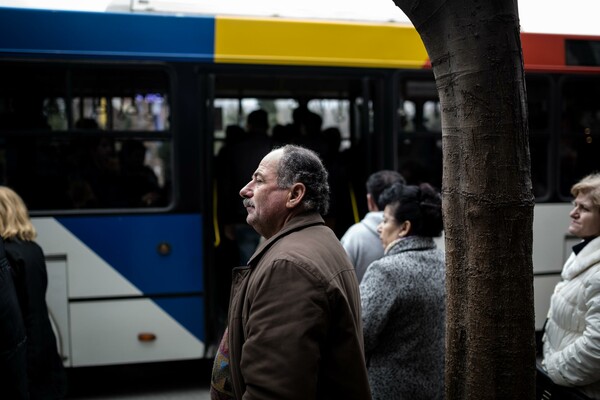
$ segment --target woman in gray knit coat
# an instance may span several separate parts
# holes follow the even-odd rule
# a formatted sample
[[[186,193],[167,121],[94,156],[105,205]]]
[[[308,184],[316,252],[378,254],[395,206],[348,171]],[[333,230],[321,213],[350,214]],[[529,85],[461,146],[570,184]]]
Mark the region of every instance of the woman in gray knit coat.
[[[383,222],[379,224],[378,231],[385,250],[384,256],[370,264],[360,285],[364,336],[369,378],[373,400],[420,399],[444,399],[445,279],[444,253],[436,247],[433,238],[442,233],[441,197],[430,185],[410,186],[395,184],[383,192],[379,200],[385,205]]]

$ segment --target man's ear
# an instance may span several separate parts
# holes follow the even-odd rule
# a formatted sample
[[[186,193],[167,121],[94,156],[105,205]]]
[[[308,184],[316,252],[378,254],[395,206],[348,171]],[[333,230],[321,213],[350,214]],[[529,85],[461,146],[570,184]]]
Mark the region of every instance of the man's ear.
[[[286,207],[290,208],[294,208],[301,204],[303,198],[306,192],[306,186],[302,183],[295,183],[290,189],[290,190],[286,204]]]

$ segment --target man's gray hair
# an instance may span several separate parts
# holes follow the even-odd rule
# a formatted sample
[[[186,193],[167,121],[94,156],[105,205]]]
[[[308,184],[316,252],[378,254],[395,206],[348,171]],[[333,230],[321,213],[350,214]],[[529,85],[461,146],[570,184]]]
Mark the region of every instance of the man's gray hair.
[[[328,214],[329,206],[329,197],[330,191],[328,181],[328,173],[317,153],[309,149],[300,146],[292,145],[282,146],[283,154],[280,160],[277,175],[277,183],[280,188],[289,188],[295,183],[303,183],[307,189],[303,201],[303,205],[306,210],[316,210],[322,215]]]

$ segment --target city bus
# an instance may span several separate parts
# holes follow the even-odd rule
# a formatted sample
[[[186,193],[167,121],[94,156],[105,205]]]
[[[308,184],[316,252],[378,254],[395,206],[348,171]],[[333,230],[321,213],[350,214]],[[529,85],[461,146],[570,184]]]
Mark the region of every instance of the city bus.
[[[271,137],[278,128],[294,125],[294,110],[306,109],[320,117],[323,132],[332,127],[339,135],[336,149],[345,161],[335,226],[337,235],[367,212],[363,182],[370,173],[383,168],[400,170],[409,183],[428,182],[441,189],[442,165],[440,105],[427,54],[416,30],[409,24],[272,17],[144,12],[95,12],[10,8],[0,8],[0,183],[16,190],[24,198],[38,232],[37,240],[45,252],[49,278],[48,305],[66,367],[79,367],[211,358],[221,333],[227,307],[231,245],[223,231],[218,175],[218,155],[227,144],[229,126],[244,127],[248,113],[260,108],[268,112]],[[536,200],[533,249],[536,332],[542,332],[552,288],[560,280],[561,267],[576,239],[567,233],[571,184],[600,166],[600,37],[522,33],[528,104],[533,187]]]

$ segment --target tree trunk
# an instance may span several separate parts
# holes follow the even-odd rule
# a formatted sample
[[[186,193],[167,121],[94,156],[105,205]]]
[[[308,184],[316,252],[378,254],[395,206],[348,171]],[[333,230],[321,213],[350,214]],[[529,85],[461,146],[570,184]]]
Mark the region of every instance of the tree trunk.
[[[532,249],[533,197],[531,187],[525,86],[516,0],[395,0],[396,4],[406,13],[421,36],[430,58],[441,102],[443,142],[443,202],[447,267],[446,400],[469,399],[533,399],[535,395],[535,337],[533,297]]]

